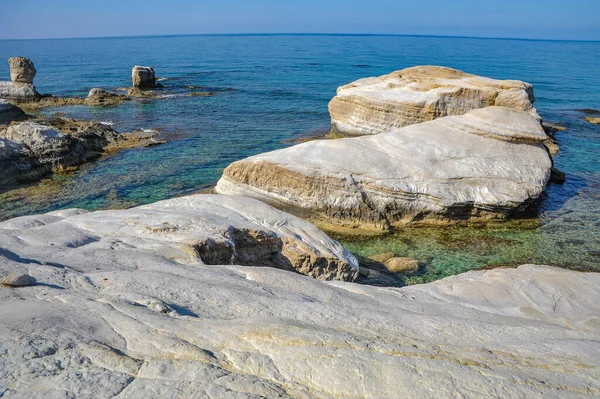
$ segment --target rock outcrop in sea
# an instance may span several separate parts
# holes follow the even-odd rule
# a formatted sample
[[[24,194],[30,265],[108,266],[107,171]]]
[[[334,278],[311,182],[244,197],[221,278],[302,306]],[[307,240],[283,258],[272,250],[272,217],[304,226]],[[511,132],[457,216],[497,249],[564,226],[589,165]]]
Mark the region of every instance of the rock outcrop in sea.
[[[41,97],[33,85],[33,80],[36,74],[36,70],[32,61],[23,57],[14,57],[7,60],[10,68],[11,82],[0,81],[0,99],[4,99],[24,101],[35,101]]]
[[[72,119],[56,117],[44,118],[40,117],[19,123],[14,123],[15,119],[27,119],[20,114],[18,118],[11,118],[3,123],[13,122],[9,125],[0,125],[0,168],[3,172],[0,176],[0,190],[4,190],[12,185],[35,181],[53,172],[67,170],[98,158],[107,152],[111,152],[123,148],[143,146],[154,141],[152,137],[141,137],[137,135],[122,134],[117,132],[109,126],[98,122],[78,121]],[[4,112],[0,112],[1,119]]]
[[[150,67],[146,66],[134,66],[132,70],[132,87],[142,89],[151,89],[156,87],[156,82],[154,69]]]
[[[104,106],[117,105],[130,100],[127,96],[114,93],[104,90],[100,88],[92,88],[89,92],[87,97],[84,101],[84,104],[88,105],[97,106]]]
[[[400,288],[373,287],[338,281],[324,282],[269,266],[288,250],[311,259],[327,256],[347,265],[355,262],[340,246],[309,224],[248,198],[195,195],[128,210],[87,213],[74,209],[18,218],[0,223],[0,258],[3,274],[26,277],[28,286],[0,286],[0,386],[4,397],[162,398],[171,396],[245,399],[266,398],[326,399],[330,398],[523,397],[592,397],[600,394],[600,355],[598,306],[600,275],[539,266],[471,272],[425,285]],[[249,236],[248,231],[262,231],[263,242]],[[247,262],[255,266],[234,265]]]
[[[20,83],[33,84],[33,80],[37,72],[37,71],[33,63],[30,59],[23,57],[13,57],[9,58],[8,62],[10,69],[11,81],[16,83]]]
[[[521,81],[509,80],[498,80],[474,75],[446,67],[432,66],[417,66],[378,77],[364,78],[339,88],[336,95],[329,104],[332,126],[332,131],[346,135],[365,135],[391,131],[413,124],[433,120],[440,117],[452,115],[461,115],[471,110],[491,106],[502,106],[528,112],[540,119],[533,105],[535,100],[532,85]]]
[[[322,220],[344,226],[382,229],[417,221],[439,222],[475,218],[503,218],[524,211],[540,197],[549,179],[553,161],[542,144],[547,138],[538,120],[528,112],[495,106],[474,110],[459,116],[449,116],[376,135],[334,140],[318,140],[255,156],[233,163],[225,169],[216,189],[219,193],[251,196],[284,206],[308,211],[315,221]]]

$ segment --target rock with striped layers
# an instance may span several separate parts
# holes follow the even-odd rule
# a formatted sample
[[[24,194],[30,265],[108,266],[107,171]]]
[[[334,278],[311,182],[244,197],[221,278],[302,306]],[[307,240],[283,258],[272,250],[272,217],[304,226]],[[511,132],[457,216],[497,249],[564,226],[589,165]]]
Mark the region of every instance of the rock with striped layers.
[[[336,95],[329,104],[333,131],[346,135],[364,135],[385,132],[401,128],[408,125],[433,120],[440,117],[451,115],[461,115],[471,110],[491,106],[502,106],[529,112],[539,119],[533,104],[535,100],[532,85],[521,81],[511,80],[498,80],[470,74],[450,68],[435,66],[419,66],[398,71],[382,76],[361,79],[339,88]]]
[[[537,119],[529,113],[502,107],[487,107],[459,116],[450,116],[376,135],[342,139],[314,141],[251,157],[234,163],[226,168],[215,189],[220,193],[251,196],[300,211],[316,222],[324,221],[343,226],[382,229],[415,221],[443,222],[473,218],[503,218],[525,210],[539,198],[549,180],[552,162],[542,143],[547,137]]]

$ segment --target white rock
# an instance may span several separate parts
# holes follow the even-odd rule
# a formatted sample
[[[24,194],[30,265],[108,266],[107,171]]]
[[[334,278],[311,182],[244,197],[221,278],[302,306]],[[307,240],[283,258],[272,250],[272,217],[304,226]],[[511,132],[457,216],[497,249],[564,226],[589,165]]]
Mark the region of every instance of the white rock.
[[[329,104],[333,131],[349,135],[365,135],[391,131],[412,124],[433,120],[440,117],[451,115],[461,115],[471,110],[491,106],[502,106],[529,112],[539,119],[533,104],[535,100],[532,86],[525,82],[510,80],[499,80],[473,75],[449,68],[434,66],[420,66],[397,71],[384,76],[361,79],[339,88],[336,95]]]
[[[347,139],[314,141],[251,157],[234,163],[226,168],[216,187],[218,193],[245,195],[309,211],[316,218],[324,217],[329,222],[347,225],[358,225],[369,228],[384,228],[417,220],[428,219],[433,221],[463,219],[468,217],[489,218],[505,217],[525,209],[541,195],[550,176],[551,160],[542,143],[547,137],[537,120],[528,113],[501,107],[489,107],[471,111],[465,115],[444,117],[436,120],[406,127],[393,132]]]
[[[0,98],[9,99],[29,101],[39,99],[40,95],[32,84],[22,83],[16,83],[12,82],[0,81]]]
[[[309,223],[250,198],[213,195],[195,195],[160,202],[123,211],[119,210],[70,215],[63,218],[52,218],[50,223],[24,229],[20,237],[26,242],[40,244],[52,243],[49,248],[59,259],[63,257],[65,248],[80,248],[81,261],[104,253],[119,254],[119,262],[130,267],[141,267],[142,260],[136,258],[135,253],[143,252],[142,258],[157,256],[168,258],[185,264],[234,264],[276,267],[296,271],[320,279],[354,280],[359,266],[356,258],[335,241]],[[0,233],[3,228],[12,229],[27,226],[40,217],[24,217],[0,224]]]
[[[212,266],[189,260],[174,246],[178,239],[228,223],[259,224],[310,239],[318,233],[288,216],[274,223],[282,215],[247,200],[214,196],[210,202],[197,195],[130,210],[84,213],[72,210],[15,219],[0,224],[1,255],[15,259],[2,265],[6,271],[28,269],[41,283],[25,290],[0,290],[0,386],[4,397],[161,398],[174,396],[224,398],[370,398],[507,397],[582,398],[600,395],[600,274],[587,274],[541,266],[473,272],[421,286],[398,288],[371,287],[342,282],[321,282],[298,274],[266,267]],[[163,230],[146,228],[166,221],[171,227]]]

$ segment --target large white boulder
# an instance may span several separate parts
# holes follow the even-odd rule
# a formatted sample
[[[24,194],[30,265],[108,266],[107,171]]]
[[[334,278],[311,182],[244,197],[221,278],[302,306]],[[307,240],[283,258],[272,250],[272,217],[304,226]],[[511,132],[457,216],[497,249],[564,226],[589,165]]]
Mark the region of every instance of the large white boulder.
[[[207,264],[211,265],[234,264],[257,266],[269,266],[302,273],[318,279],[331,280],[354,280],[358,271],[358,263],[355,257],[313,225],[256,200],[243,197],[212,195],[194,195],[160,202],[127,210],[119,210],[70,215],[64,218],[51,217],[52,223],[44,222],[44,226],[24,230],[20,237],[42,247],[33,246],[29,249],[38,252],[43,246],[46,259],[63,259],[65,248],[82,248],[68,252],[75,262],[87,262],[88,258],[109,254],[122,264],[136,265],[140,260],[135,255],[144,252],[185,264]],[[37,225],[39,218],[46,220],[48,215],[6,221],[0,227]],[[115,241],[121,243],[115,247]]]
[[[336,95],[329,104],[333,131],[348,135],[365,135],[391,131],[412,124],[433,120],[440,117],[451,115],[461,115],[471,110],[491,106],[502,106],[529,112],[539,119],[533,104],[535,100],[532,86],[526,82],[511,80],[498,80],[474,75],[446,67],[432,66],[419,66],[398,71],[382,76],[361,79],[339,88]]]
[[[503,107],[487,107],[459,116],[449,116],[432,121],[405,127],[392,132],[354,138],[314,141],[251,157],[234,163],[226,168],[216,187],[218,193],[250,196],[306,211],[317,219],[323,217],[328,221],[343,225],[382,228],[418,220],[442,221],[470,218],[502,218],[524,210],[541,195],[549,179],[552,162],[542,143],[547,137],[536,118],[528,113]]]

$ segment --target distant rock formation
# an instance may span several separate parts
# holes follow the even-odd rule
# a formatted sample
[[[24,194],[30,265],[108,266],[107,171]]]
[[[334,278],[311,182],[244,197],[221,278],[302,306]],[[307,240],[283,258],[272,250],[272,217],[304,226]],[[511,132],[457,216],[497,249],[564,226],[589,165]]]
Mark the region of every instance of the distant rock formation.
[[[84,100],[84,104],[94,106],[102,106],[117,105],[129,100],[130,98],[126,96],[106,91],[102,89],[98,88],[94,88],[89,91],[88,97]]]
[[[33,80],[35,76],[37,71],[33,63],[30,59],[23,57],[13,57],[9,58],[8,62],[10,69],[11,81],[15,83],[20,83],[33,84]]]
[[[145,89],[151,89],[156,87],[156,82],[154,69],[150,67],[146,66],[134,66],[132,70],[132,85],[134,88]]]
[[[433,120],[440,117],[451,115],[461,115],[471,110],[491,106],[502,106],[528,112],[540,119],[533,105],[535,100],[531,84],[513,80],[497,80],[470,74],[450,68],[434,66],[417,66],[382,76],[361,79],[339,88],[336,95],[329,104],[333,131],[346,135],[365,135],[391,131],[413,124]]]
[[[459,220],[469,218],[503,218],[527,209],[542,193],[550,177],[552,162],[543,144],[547,137],[537,119],[529,113],[503,107],[486,107],[458,116],[449,116],[380,134],[346,139],[314,141],[255,156],[233,163],[225,169],[216,189],[218,193],[250,196],[309,212],[316,217],[344,226],[381,229],[421,220],[434,222]]]

